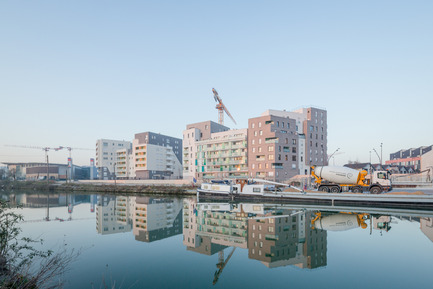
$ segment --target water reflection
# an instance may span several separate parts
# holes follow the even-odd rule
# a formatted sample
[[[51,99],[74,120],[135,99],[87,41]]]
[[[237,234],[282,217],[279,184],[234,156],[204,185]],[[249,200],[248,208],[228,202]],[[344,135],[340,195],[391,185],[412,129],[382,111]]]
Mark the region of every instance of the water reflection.
[[[132,232],[137,241],[151,243],[183,233],[183,244],[188,251],[209,256],[218,255],[214,280],[215,284],[237,248],[248,251],[248,258],[260,262],[269,269],[289,265],[304,269],[313,269],[327,266],[328,232],[342,232],[350,230],[360,230],[370,234],[376,230],[386,235],[400,219],[419,223],[420,230],[433,243],[433,212],[419,211],[373,210],[352,208],[347,210],[323,207],[319,208],[269,204],[229,203],[199,203],[195,198],[185,199],[159,198],[143,196],[76,195],[72,194],[1,194],[1,198],[15,204],[19,204],[30,210],[34,208],[46,208],[38,219],[26,219],[26,222],[57,221],[68,221],[80,219],[80,215],[74,217],[74,207],[89,202],[91,216],[96,220],[96,232],[101,235],[106,235]],[[60,218],[50,215],[50,209],[64,207],[67,217]]]
[[[225,204],[197,203],[194,199],[184,200],[184,244],[188,250],[207,255],[212,255],[228,247],[248,249],[248,258],[263,262],[261,263],[270,268],[290,265],[294,265],[300,268],[317,268],[326,265],[327,234],[326,230],[311,227],[311,220],[315,219],[315,214],[310,211],[290,209],[280,206],[261,204]],[[225,264],[220,256],[219,263]]]
[[[132,231],[137,241],[146,242],[152,242],[167,238],[182,233],[182,201],[179,199],[170,199],[146,197],[104,196],[99,196],[96,209],[97,225],[97,232],[102,235],[128,232]]]

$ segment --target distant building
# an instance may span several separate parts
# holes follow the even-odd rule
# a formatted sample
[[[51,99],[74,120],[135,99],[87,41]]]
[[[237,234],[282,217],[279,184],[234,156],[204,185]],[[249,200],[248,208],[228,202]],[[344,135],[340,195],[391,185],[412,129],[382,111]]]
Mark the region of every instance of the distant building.
[[[433,145],[428,146],[424,146],[416,148],[406,149],[395,152],[390,154],[390,160],[385,162],[385,164],[390,165],[399,166],[412,167],[415,172],[421,170],[421,157],[431,151],[432,151]]]
[[[7,166],[12,178],[19,180],[40,180],[47,179],[48,175],[50,180],[65,180],[70,179],[68,174],[70,173],[69,165],[67,164],[50,163],[47,168],[47,163],[31,162],[29,163],[5,163]],[[94,167],[90,166],[80,166],[72,165],[73,179],[78,180],[86,180],[90,179],[91,175],[91,171],[95,169]]]
[[[99,172],[99,179],[111,179],[114,177],[114,173],[116,161],[116,151],[120,149],[130,149],[132,144],[128,141],[113,140],[107,139],[100,139],[96,141],[96,166]]]
[[[426,171],[424,170],[430,169],[430,172],[433,177],[433,150],[432,150],[428,152],[423,154],[421,157],[421,171]]]

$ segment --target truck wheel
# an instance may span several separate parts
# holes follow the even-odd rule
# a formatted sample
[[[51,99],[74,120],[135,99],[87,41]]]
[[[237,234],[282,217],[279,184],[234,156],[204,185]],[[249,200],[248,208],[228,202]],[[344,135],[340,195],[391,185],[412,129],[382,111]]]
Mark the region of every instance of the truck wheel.
[[[375,186],[371,188],[370,191],[371,194],[380,194],[382,191],[380,187],[376,186]]]
[[[324,186],[321,186],[317,189],[320,191],[325,192],[329,192],[329,191],[328,187]]]
[[[337,186],[332,186],[330,190],[331,193],[340,193],[340,188]]]
[[[358,187],[353,187],[352,190],[353,193],[362,193],[363,192],[362,188]]]

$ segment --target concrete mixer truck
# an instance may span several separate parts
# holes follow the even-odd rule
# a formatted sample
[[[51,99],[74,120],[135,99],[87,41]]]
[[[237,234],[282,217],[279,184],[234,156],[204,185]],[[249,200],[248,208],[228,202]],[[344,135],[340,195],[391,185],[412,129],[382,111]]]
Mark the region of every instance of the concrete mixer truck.
[[[350,191],[354,193],[363,193],[364,191],[368,191],[372,194],[379,194],[385,191],[390,191],[392,188],[389,176],[389,172],[385,171],[375,171],[370,174],[368,174],[366,170],[360,171],[347,167],[329,166],[315,166],[311,167],[311,174],[315,179],[319,191],[335,193],[339,193],[345,191]]]

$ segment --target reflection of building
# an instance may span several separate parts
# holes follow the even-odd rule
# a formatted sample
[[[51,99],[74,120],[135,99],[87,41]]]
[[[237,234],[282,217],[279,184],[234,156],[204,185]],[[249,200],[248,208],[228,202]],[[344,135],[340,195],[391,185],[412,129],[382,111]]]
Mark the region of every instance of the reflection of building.
[[[311,214],[296,212],[289,208],[280,208],[276,210],[261,204],[197,203],[194,199],[184,200],[184,227],[183,231],[184,237],[183,243],[188,249],[202,254],[211,255],[222,250],[227,247],[233,247],[248,248],[249,258],[261,261],[268,267],[274,267],[290,265],[295,265],[301,268],[315,268],[326,265],[327,261],[326,255],[327,241],[327,234],[325,230],[311,229]]]
[[[135,208],[133,216],[133,232],[136,240],[146,242],[152,242],[180,234],[182,231],[182,201],[178,199],[158,199],[147,197],[136,197],[135,204]]]
[[[311,214],[294,214],[289,210],[278,211],[278,216],[273,216],[276,212],[267,213],[265,218],[249,219],[249,258],[259,260],[268,267],[275,267],[291,265],[295,265],[301,268],[307,268],[311,269],[327,265],[326,251],[327,247],[327,234],[325,230],[312,229],[310,225]]]
[[[119,222],[117,218],[118,218],[116,211],[117,207],[116,206],[116,197],[110,196],[98,196],[98,203],[96,209],[96,228],[98,233],[103,235],[120,233],[127,232],[131,231],[132,227],[130,223],[126,222]]]
[[[131,230],[132,228],[132,220],[134,209],[135,201],[135,197],[117,196],[116,197],[116,219],[118,223],[131,226]]]
[[[421,230],[426,236],[428,238],[433,242],[433,218],[421,218],[420,221],[420,228]]]

